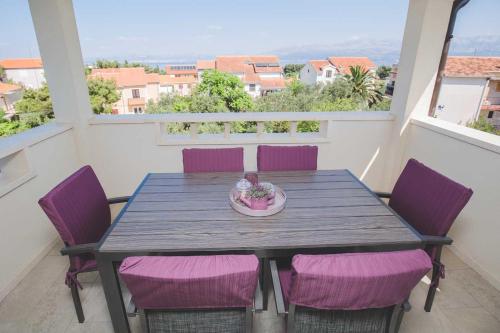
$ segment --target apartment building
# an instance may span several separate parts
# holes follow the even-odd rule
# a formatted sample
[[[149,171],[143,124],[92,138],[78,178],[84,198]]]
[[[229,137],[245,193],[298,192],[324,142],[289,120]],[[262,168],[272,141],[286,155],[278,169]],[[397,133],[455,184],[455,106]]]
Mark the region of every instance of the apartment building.
[[[22,94],[23,90],[22,87],[16,84],[12,84],[0,82],[0,110],[4,111],[6,115],[4,116],[8,117],[12,116],[15,112],[14,106],[15,102],[22,98]]]
[[[113,113],[120,114],[137,114],[144,113],[146,104],[150,100],[157,101],[160,93],[160,75],[155,73],[147,74],[143,67],[134,67],[132,68],[108,68],[100,69],[94,68],[88,78],[99,78],[116,81],[115,82],[120,93],[120,100],[113,105]]]
[[[350,73],[350,67],[361,66],[363,69],[368,70],[374,75],[377,67],[375,63],[367,57],[333,57],[333,56],[323,60],[310,60],[301,70],[299,74],[299,78],[303,83],[308,85],[325,84],[331,83],[337,78]]]
[[[241,56],[219,56],[212,60],[201,60],[197,62],[197,72],[200,81],[203,72],[210,69],[215,69],[219,71],[232,74],[236,76],[243,82],[245,91],[253,97],[261,96],[270,92],[284,89],[286,85],[282,67],[279,63],[279,57],[272,55],[264,55],[252,56],[245,55]]]
[[[172,76],[168,74],[166,75],[159,75],[159,93],[173,94],[177,94],[183,96],[187,96],[191,94],[194,88],[198,82],[197,76],[182,74],[178,74],[182,76]]]
[[[45,79],[43,65],[40,58],[17,58],[15,59],[8,59],[0,60],[0,66],[5,70],[5,78],[23,86],[29,88],[38,89],[46,82]]]
[[[438,118],[459,124],[466,124],[478,119],[480,117],[484,117],[496,127],[500,129],[500,57],[486,57],[450,56],[447,60],[440,93],[437,104],[435,115]]]
[[[167,65],[165,68],[166,75],[169,77],[174,77],[178,78],[182,77],[197,78],[197,69],[196,65],[187,64],[182,64],[184,65]]]

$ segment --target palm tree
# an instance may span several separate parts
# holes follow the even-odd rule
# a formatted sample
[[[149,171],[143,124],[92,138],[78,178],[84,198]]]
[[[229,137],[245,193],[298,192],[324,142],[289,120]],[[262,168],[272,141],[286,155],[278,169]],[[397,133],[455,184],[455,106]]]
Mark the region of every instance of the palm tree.
[[[359,98],[370,107],[374,104],[381,101],[383,97],[382,93],[376,89],[375,80],[374,76],[368,70],[361,67],[362,66],[356,65],[358,66],[349,66],[350,72],[344,76],[345,80],[350,83],[351,89],[351,98]]]

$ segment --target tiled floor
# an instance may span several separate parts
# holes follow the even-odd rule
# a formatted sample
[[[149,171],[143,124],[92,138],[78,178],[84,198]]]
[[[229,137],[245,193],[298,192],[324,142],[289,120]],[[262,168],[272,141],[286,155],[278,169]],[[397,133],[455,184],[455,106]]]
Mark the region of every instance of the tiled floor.
[[[67,258],[58,255],[59,244],[33,270],[0,304],[0,332],[53,332],[112,332],[112,329],[98,273],[87,273],[80,276],[84,288],[81,293],[86,319],[85,324],[78,324],[69,290],[64,284],[64,273],[67,268]],[[478,333],[500,333],[500,292],[493,287],[448,250],[444,251],[444,261],[447,266],[447,277],[442,282],[431,313],[424,312],[423,308],[427,287],[424,281],[419,284],[411,296],[412,310],[405,316],[401,332]],[[255,315],[255,332],[283,332],[283,320],[277,317],[274,310],[274,303],[271,296],[269,311]],[[131,323],[134,332],[139,332],[139,323],[135,319]]]

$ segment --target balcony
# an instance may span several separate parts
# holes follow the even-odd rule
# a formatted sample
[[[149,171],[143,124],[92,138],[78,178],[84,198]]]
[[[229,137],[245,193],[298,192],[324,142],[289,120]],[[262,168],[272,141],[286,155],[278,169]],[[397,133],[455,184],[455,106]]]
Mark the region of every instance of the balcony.
[[[452,0],[411,0],[393,103],[390,112],[276,113],[127,115],[91,115],[85,82],[79,42],[70,1],[52,0],[47,3],[29,0],[54,105],[56,122],[0,140],[0,209],[2,216],[0,243],[2,272],[0,279],[0,331],[26,332],[57,331],[113,331],[98,275],[94,273],[83,274],[82,302],[88,319],[83,325],[77,323],[68,289],[63,283],[64,272],[67,268],[67,259],[56,255],[60,245],[56,232],[37,204],[38,199],[63,179],[83,165],[92,165],[109,197],[130,194],[148,172],[182,172],[182,149],[188,147],[244,147],[244,170],[256,170],[256,152],[258,144],[310,144],[319,146],[318,166],[319,170],[348,169],[373,190],[390,191],[407,160],[414,158],[474,190],[474,195],[449,232],[455,243],[445,251],[443,261],[448,268],[446,279],[442,280],[432,313],[422,311],[429,279],[422,280],[412,295],[413,310],[405,317],[401,332],[498,332],[500,328],[500,259],[498,252],[500,185],[500,137],[427,117],[433,87],[447,25],[442,18],[449,15]],[[272,310],[255,315],[256,332],[281,332],[285,324]],[[233,134],[231,124],[242,121],[256,122],[255,133]],[[288,133],[267,133],[265,124],[271,121],[290,122]],[[198,129],[203,123],[224,123],[221,133],[199,134]],[[319,131],[310,133],[299,133],[296,128],[301,121],[319,122]],[[189,130],[182,134],[168,132],[169,123],[189,123]],[[132,330],[139,330],[138,322],[131,320]]]

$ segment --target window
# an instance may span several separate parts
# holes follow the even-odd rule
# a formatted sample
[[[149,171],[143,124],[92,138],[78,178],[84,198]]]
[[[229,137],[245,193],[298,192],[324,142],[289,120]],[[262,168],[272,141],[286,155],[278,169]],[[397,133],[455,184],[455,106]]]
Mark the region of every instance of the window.
[[[497,83],[496,84],[496,92],[500,92],[500,82],[499,82]]]
[[[132,89],[132,94],[133,98],[140,98],[140,93],[139,89]]]
[[[489,119],[493,118],[494,112],[495,111],[489,111],[488,114],[488,118],[491,118]],[[498,85],[497,86],[498,88]]]
[[[183,88],[183,84],[179,84],[178,87],[178,89],[182,90]]]
[[[332,76],[332,71],[331,70],[327,70],[326,73],[326,78],[331,78]]]
[[[141,114],[143,113],[142,108],[143,107],[134,107],[134,113],[137,114]]]
[[[254,84],[249,84],[249,91],[254,92],[256,89],[256,85]]]

